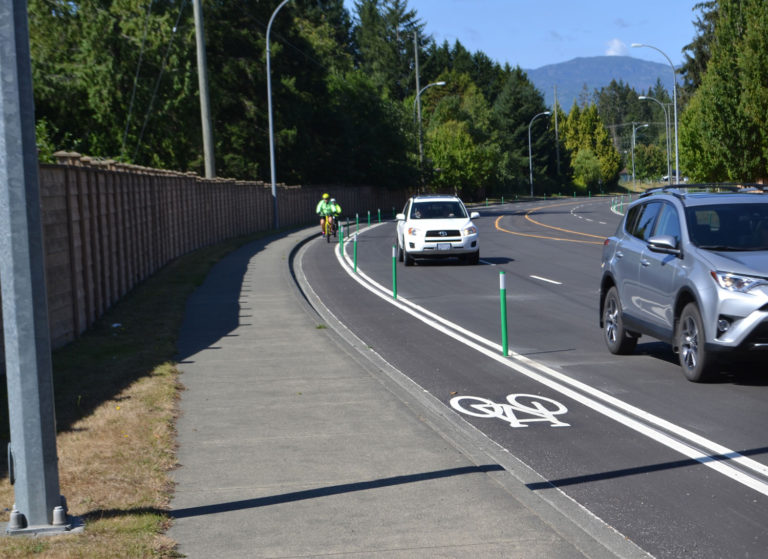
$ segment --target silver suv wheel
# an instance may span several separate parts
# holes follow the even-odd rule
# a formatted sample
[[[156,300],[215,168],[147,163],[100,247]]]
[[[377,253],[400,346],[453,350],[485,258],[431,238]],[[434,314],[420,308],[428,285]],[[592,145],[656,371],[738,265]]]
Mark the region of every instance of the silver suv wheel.
[[[629,334],[624,328],[621,316],[621,305],[618,293],[616,287],[611,287],[608,292],[605,298],[603,310],[604,339],[610,352],[614,354],[628,354],[633,352],[637,343],[638,338]]]
[[[713,356],[706,350],[703,323],[700,312],[695,303],[689,303],[684,308],[681,314],[678,327],[677,342],[680,364],[687,379],[694,382],[702,382],[708,380],[713,374],[715,365]]]

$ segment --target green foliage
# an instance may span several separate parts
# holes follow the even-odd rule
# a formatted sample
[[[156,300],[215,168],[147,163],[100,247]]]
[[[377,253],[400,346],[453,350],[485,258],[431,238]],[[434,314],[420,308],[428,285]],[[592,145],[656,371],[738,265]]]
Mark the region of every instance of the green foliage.
[[[600,162],[591,149],[586,148],[578,151],[573,160],[574,178],[577,185],[589,188],[594,188],[599,184],[601,177],[601,173]]]
[[[768,80],[765,66],[767,59],[765,51],[768,23],[764,3],[759,0],[721,0],[710,59],[700,87],[695,93],[683,119],[681,136],[689,142],[681,144],[681,157],[687,171],[694,180],[718,180],[741,181],[760,180],[768,177],[768,133],[765,128],[768,105],[765,90]]]
[[[492,120],[501,155],[497,173],[502,185],[525,193],[529,184],[529,127],[530,129],[530,152],[533,160],[534,176],[539,175],[545,170],[553,169],[554,139],[553,132],[548,129],[548,119],[541,117],[531,122],[536,115],[546,110],[542,95],[528,79],[526,74],[518,67],[510,72],[506,81],[492,108]]]
[[[666,149],[653,144],[639,144],[635,146],[635,173],[637,178],[647,180],[659,179],[662,176],[667,174],[667,170]]]
[[[428,133],[429,156],[434,163],[436,169],[441,169],[435,175],[432,182],[438,191],[462,193],[473,199],[482,196],[482,190],[478,188],[486,183],[492,174],[495,161],[495,151],[493,146],[478,144],[474,142],[470,133],[468,123],[451,120],[434,127]]]
[[[585,183],[590,175],[585,174],[585,169],[591,169],[591,158],[595,158],[599,166],[599,183],[606,185],[612,185],[616,183],[621,169],[621,157],[601,119],[596,105],[590,105],[582,109],[574,105],[563,128],[564,144],[572,156],[575,177],[580,177]],[[581,151],[589,151],[587,156],[578,157]]]
[[[620,165],[617,150],[626,137],[625,120],[663,121],[659,107],[636,101],[637,94],[623,83],[614,83],[595,95],[585,91],[584,103],[568,116],[558,111],[559,146],[555,136],[554,118],[531,118],[547,110],[543,97],[520,68],[501,67],[482,52],[471,53],[458,41],[438,45],[424,33],[425,25],[406,0],[355,0],[353,15],[346,11],[343,0],[292,0],[274,18],[269,39],[277,180],[294,184],[345,183],[410,188],[419,183],[418,126],[414,113],[416,92],[414,49],[419,57],[419,88],[443,79],[448,85],[431,88],[421,96],[425,176],[439,189],[457,190],[470,200],[490,194],[528,193],[530,161],[538,192],[557,192],[572,176],[571,158],[588,149],[599,163],[602,184],[614,182]],[[191,3],[162,0],[28,0],[36,103],[38,145],[42,161],[50,161],[54,152],[63,149],[145,165],[203,173],[203,160],[194,21]],[[265,31],[276,2],[204,2],[205,38],[217,176],[270,180]],[[766,102],[759,87],[745,93],[744,113],[754,120]],[[764,49],[760,35],[750,38],[756,62],[739,70],[746,76],[759,71]],[[658,84],[651,94],[667,103],[669,97]],[[665,141],[661,131],[655,141]]]
[[[683,49],[685,61],[679,71],[684,79],[683,91],[689,98],[701,85],[703,76],[706,70],[710,57],[712,44],[714,40],[716,23],[718,14],[718,0],[708,0],[695,4],[692,10],[698,10],[702,13],[693,22],[699,34]]]

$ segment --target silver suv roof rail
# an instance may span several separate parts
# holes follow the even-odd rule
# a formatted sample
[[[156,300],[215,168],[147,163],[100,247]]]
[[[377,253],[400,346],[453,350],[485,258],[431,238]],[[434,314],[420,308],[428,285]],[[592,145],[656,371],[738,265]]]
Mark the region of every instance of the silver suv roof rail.
[[[679,184],[656,187],[649,188],[640,195],[641,198],[656,194],[667,193],[683,198],[688,192],[722,192],[745,193],[768,193],[768,186],[763,184],[755,183],[698,183],[696,184]]]

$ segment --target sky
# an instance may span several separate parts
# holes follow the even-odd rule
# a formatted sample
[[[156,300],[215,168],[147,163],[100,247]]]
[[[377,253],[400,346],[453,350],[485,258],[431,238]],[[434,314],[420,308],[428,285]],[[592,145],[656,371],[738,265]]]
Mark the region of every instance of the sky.
[[[683,47],[691,42],[697,33],[693,23],[701,14],[693,9],[698,0],[409,0],[407,4],[426,25],[425,32],[441,44],[447,40],[451,45],[457,40],[472,53],[479,50],[500,64],[508,63],[526,70],[568,61],[574,58],[610,55],[628,56],[661,63],[668,63],[662,54],[652,48],[631,48],[632,43],[642,43],[658,48],[677,66],[684,62]],[[345,5],[354,18],[354,0],[344,0]]]

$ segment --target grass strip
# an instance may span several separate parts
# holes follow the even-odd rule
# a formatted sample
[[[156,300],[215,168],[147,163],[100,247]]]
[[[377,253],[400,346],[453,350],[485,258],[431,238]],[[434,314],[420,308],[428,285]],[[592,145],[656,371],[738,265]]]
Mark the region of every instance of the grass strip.
[[[177,259],[140,285],[111,309],[80,339],[53,353],[53,371],[57,425],[57,444],[61,493],[67,498],[69,513],[84,520],[86,529],[80,534],[31,538],[20,536],[0,536],[0,558],[167,558],[180,556],[175,550],[176,544],[165,535],[171,521],[168,511],[173,489],[169,471],[175,467],[175,423],[181,386],[174,358],[178,333],[183,319],[186,301],[218,261],[238,247],[268,235],[264,233],[236,239],[214,246],[201,249]],[[4,475],[0,482],[0,517],[6,524],[15,497],[4,465]],[[8,437],[7,395],[0,395],[0,436]]]

